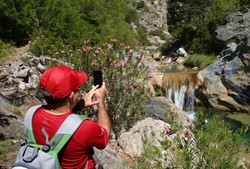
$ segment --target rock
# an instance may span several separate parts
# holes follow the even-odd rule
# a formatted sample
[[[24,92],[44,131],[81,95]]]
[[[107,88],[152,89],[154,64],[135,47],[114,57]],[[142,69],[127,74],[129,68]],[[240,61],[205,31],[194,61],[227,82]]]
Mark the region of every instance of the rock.
[[[245,13],[241,12],[236,12],[229,15],[226,20],[227,20],[227,24],[224,25],[217,28],[215,32],[217,33],[217,34],[216,38],[221,41],[225,42],[231,39],[236,39],[240,41],[241,41],[244,39],[245,39],[247,43],[246,43],[249,48],[250,46],[250,9],[248,9]]]
[[[144,49],[147,51],[151,53],[158,49],[158,47],[154,45],[152,46],[148,46]]]
[[[137,10],[140,14],[139,21],[141,25],[146,28],[147,32],[160,31],[161,31],[167,35],[168,35],[167,13],[167,5],[166,1],[162,0],[154,1],[148,0],[144,0],[145,8],[147,8],[147,10],[140,10],[142,9]]]
[[[157,91],[162,90],[162,83],[163,73],[154,73],[154,76],[151,78],[150,79],[148,82],[147,86],[149,87],[150,93],[152,96],[156,96],[157,95]]]
[[[26,68],[22,69],[18,71],[17,71],[12,75],[15,77],[19,78],[23,78],[27,77],[28,73],[30,69],[31,68]]]
[[[180,48],[175,52],[180,56],[183,57],[189,56],[188,55],[184,48],[182,47]]]
[[[244,13],[240,12],[236,12],[231,14],[227,17],[227,21],[228,21],[225,25],[218,27],[216,31],[217,35],[217,39],[225,43],[226,41],[230,40],[234,40],[234,42],[228,43],[218,56],[216,62],[208,67],[199,72],[198,77],[202,83],[202,84],[197,91],[197,95],[198,99],[203,101],[205,105],[209,105],[214,108],[222,110],[235,111],[239,111],[250,112],[250,46],[250,8]]]
[[[103,150],[99,150],[95,148],[94,149],[95,153],[101,162],[104,168],[110,169],[114,169],[118,168],[121,169],[130,169],[125,163],[124,159],[122,159],[116,151],[110,147],[110,144],[108,144],[108,146]]]
[[[195,70],[199,70],[199,67],[196,66],[191,69]]]
[[[163,167],[164,165],[165,167],[169,160],[173,158],[173,154],[167,154],[170,156],[166,157],[167,151],[163,148],[161,143],[162,143],[164,139],[172,139],[172,137],[167,138],[165,133],[166,131],[166,127],[169,127],[169,124],[165,123],[164,122],[160,120],[156,120],[151,118],[147,118],[147,119],[140,121],[127,132],[121,133],[120,137],[119,135],[118,141],[119,145],[123,148],[124,152],[131,157],[135,157],[143,155],[144,150],[143,147],[145,143],[145,142],[150,145],[159,148],[162,155],[162,157],[158,157],[163,159],[161,160],[157,159],[149,159],[153,162],[155,161],[153,160],[163,161]]]
[[[1,71],[0,75],[0,79],[1,81],[6,79],[7,75],[8,77],[10,73],[8,70],[5,69]]]
[[[5,98],[1,93],[0,95],[0,141],[1,141],[5,139],[12,139],[14,138],[23,131],[22,126],[23,126],[22,122],[22,118],[13,112],[12,112],[8,109],[11,107],[11,103],[9,102],[7,98]]]
[[[154,60],[155,59],[157,61],[159,61],[160,60],[161,52],[154,52],[152,56]]]
[[[220,110],[243,111],[250,112],[250,74],[249,69],[250,71],[249,57],[247,51],[241,51],[235,50],[237,51],[229,53],[222,51],[215,63],[206,68],[199,72],[198,77],[201,82],[201,85],[197,91],[197,97],[201,100],[206,104]]]
[[[152,45],[161,46],[166,42],[165,40],[161,40],[159,36],[150,36],[147,38],[148,40]]]
[[[182,65],[186,60],[184,57],[177,57],[179,58],[175,61],[179,64]]]
[[[37,65],[37,68],[42,74],[47,68],[40,63]]]

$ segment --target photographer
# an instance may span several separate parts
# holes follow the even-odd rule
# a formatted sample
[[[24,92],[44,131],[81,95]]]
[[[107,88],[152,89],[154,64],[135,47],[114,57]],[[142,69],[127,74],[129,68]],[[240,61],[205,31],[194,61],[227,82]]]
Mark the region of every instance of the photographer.
[[[47,132],[49,140],[53,137],[56,132],[67,116],[73,113],[77,106],[82,108],[97,105],[98,111],[97,122],[88,119],[88,120],[83,121],[79,127],[63,149],[59,152],[59,158],[60,164],[63,169],[82,168],[95,168],[96,163],[92,156],[94,153],[93,147],[100,149],[104,149],[108,143],[111,130],[111,124],[107,112],[105,104],[105,98],[107,90],[104,81],[100,89],[98,86],[92,86],[92,89],[84,95],[80,95],[79,90],[80,85],[86,83],[88,79],[87,75],[81,71],[75,71],[66,66],[54,66],[45,71],[41,77],[40,82],[40,90],[47,104],[38,109],[34,115],[32,122],[34,136],[37,143],[42,145],[46,144],[46,139],[42,130],[43,128]],[[79,96],[82,97],[80,101],[78,100]]]

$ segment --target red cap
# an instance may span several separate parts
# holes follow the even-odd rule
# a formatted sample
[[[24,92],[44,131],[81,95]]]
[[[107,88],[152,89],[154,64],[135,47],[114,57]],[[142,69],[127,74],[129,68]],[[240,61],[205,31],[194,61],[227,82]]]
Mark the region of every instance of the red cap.
[[[42,75],[40,79],[40,87],[41,89],[45,89],[51,94],[54,99],[58,99],[63,98],[67,96],[73,91],[79,88],[81,84],[83,84],[87,82],[88,79],[87,74],[81,71],[75,71],[72,69],[66,66],[54,66],[45,71]]]

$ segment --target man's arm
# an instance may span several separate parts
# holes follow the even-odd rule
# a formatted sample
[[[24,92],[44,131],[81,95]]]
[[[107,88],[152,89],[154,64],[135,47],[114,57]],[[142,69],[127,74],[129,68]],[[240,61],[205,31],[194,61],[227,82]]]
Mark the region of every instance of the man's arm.
[[[107,111],[105,103],[105,98],[107,90],[106,87],[105,82],[103,82],[103,86],[102,84],[101,88],[98,88],[95,93],[95,96],[98,102],[97,106],[98,108],[98,112],[97,121],[99,125],[103,127],[107,132],[109,136],[111,132],[111,124]]]

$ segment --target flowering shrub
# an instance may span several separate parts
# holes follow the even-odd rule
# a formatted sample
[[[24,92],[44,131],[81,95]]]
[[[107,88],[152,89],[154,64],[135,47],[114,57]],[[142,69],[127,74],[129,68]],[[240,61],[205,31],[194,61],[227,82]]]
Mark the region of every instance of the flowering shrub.
[[[108,42],[99,47],[91,45],[91,40],[86,40],[83,45],[84,46],[74,49],[69,45],[61,44],[60,43],[52,45],[49,47],[42,44],[46,39],[44,36],[37,40],[31,48],[34,54],[44,54],[64,60],[75,65],[74,69],[84,71],[89,75],[89,80],[87,84],[83,86],[83,90],[89,91],[93,83],[93,78],[92,74],[93,70],[102,70],[108,91],[106,99],[107,107],[112,123],[114,132],[117,133],[123,128],[128,129],[136,121],[142,118],[144,114],[143,107],[144,98],[146,97],[147,91],[145,84],[151,73],[143,63],[142,60],[144,52],[140,51],[136,52],[131,46],[120,43],[116,39],[112,39]],[[39,47],[34,45],[39,44]]]
[[[173,143],[171,143],[172,146],[166,147],[172,149],[175,155],[175,159],[172,164],[173,168],[234,168],[244,168],[243,166],[248,164],[240,164],[240,154],[242,150],[243,140],[241,136],[244,131],[241,129],[235,132],[234,132],[222,121],[208,120],[206,119],[207,115],[201,112],[197,112],[194,120],[192,122],[188,117],[186,120],[188,125],[184,126],[185,125],[180,126],[176,135]],[[166,136],[169,137],[174,133],[166,129]],[[176,124],[170,123],[172,126]],[[192,124],[190,126],[189,122]]]

